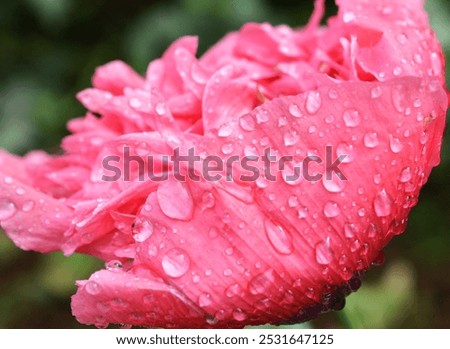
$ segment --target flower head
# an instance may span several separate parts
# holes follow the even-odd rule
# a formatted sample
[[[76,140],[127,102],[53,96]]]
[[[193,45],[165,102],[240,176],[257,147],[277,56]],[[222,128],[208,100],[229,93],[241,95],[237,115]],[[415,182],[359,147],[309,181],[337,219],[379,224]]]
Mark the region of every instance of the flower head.
[[[250,324],[295,322],[309,319],[321,312],[342,308],[344,296],[359,286],[358,276],[377,260],[383,247],[395,236],[404,231],[408,215],[433,167],[437,166],[447,106],[442,51],[428,24],[422,1],[338,1],[339,11],[324,28],[319,26],[324,4],[318,0],[309,25],[300,29],[251,23],[228,35],[197,60],[197,38],[185,36],[172,44],[160,59],[150,62],[145,78],[140,76],[124,63],[116,60],[97,69],[93,78],[93,88],[80,92],[78,98],[90,112],[68,124],[71,134],[62,141],[63,155],[53,156],[35,150],[22,158],[0,152],[0,223],[8,235],[21,249],[45,252],[86,253],[105,260],[106,268],[93,274],[89,280],[77,282],[78,290],[72,299],[72,311],[81,323],[105,326],[110,322],[155,327],[240,327]],[[163,157],[189,153],[192,148],[198,161],[194,163],[166,164]],[[206,158],[226,165],[216,170],[219,179],[204,176]],[[152,178],[143,177],[142,170],[152,165]],[[111,180],[119,167],[128,171]],[[302,176],[292,177],[301,166]]]

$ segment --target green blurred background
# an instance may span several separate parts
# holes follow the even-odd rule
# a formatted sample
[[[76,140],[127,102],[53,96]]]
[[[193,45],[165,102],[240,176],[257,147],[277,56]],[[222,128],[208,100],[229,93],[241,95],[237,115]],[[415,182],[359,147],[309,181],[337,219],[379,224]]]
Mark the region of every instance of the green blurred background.
[[[172,41],[182,35],[193,34],[200,36],[200,53],[229,31],[238,29],[242,24],[249,21],[281,23],[297,26],[305,24],[312,10],[312,1],[238,0],[183,0],[177,1],[111,0],[19,0],[17,1],[0,1],[0,147],[19,154],[38,147],[54,153],[62,137],[66,134],[65,125],[68,119],[85,114],[75,97],[76,92],[90,86],[90,79],[96,66],[121,58],[143,74],[149,61],[159,56]],[[386,250],[386,261],[383,266],[372,268],[365,278],[362,289],[348,298],[346,308],[338,313],[330,313],[301,326],[305,327],[358,328],[450,328],[450,194],[450,144],[447,130],[440,167],[436,168],[422,193],[418,206],[413,209],[406,233],[394,239]],[[94,271],[102,267],[101,263],[90,257],[78,255],[67,258],[58,253],[43,255],[18,249],[0,232],[0,328],[81,328],[70,313],[70,296],[76,291],[74,280],[86,278]],[[450,51],[450,7],[447,0],[428,0],[427,7],[432,25],[441,41],[448,58]],[[331,1],[327,1],[327,15],[335,14],[336,9]],[[447,69],[447,83],[450,76]]]

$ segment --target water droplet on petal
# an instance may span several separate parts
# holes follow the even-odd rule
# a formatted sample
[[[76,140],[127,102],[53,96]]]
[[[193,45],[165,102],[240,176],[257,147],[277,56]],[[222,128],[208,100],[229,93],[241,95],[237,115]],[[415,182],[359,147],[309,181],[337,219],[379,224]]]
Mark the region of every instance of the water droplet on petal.
[[[415,53],[414,56],[414,60],[417,64],[421,64],[423,63],[423,59],[420,53]]]
[[[233,131],[233,128],[231,124],[229,123],[228,123],[221,126],[220,127],[218,131],[218,136],[221,137],[227,137],[231,135]]]
[[[288,206],[292,208],[297,207],[299,205],[299,201],[297,196],[293,195],[288,198]]]
[[[338,157],[342,156],[341,164],[342,163],[349,163],[353,161],[355,159],[356,155],[353,145],[344,143],[342,143],[337,146],[336,153]]]
[[[326,203],[323,210],[324,211],[324,215],[329,218],[337,217],[340,213],[340,209],[339,205],[336,202],[330,201]]]
[[[153,224],[147,220],[143,219],[137,218],[135,222],[135,225],[133,231],[134,235],[133,237],[136,242],[143,242],[147,240],[153,233]]]
[[[347,238],[351,239],[355,237],[358,231],[357,227],[355,224],[347,223],[344,227],[344,233]]]
[[[198,303],[200,307],[206,307],[212,304],[211,295],[208,293],[203,293],[199,296]]]
[[[212,192],[205,192],[202,196],[202,203],[205,208],[210,208],[214,207],[215,203],[215,198]]]
[[[254,277],[249,283],[248,288],[251,294],[256,295],[260,294],[264,294],[266,291],[274,281],[274,273],[273,269],[269,269],[264,272]]]
[[[348,110],[344,111],[343,116],[344,122],[347,127],[355,127],[359,125],[361,121],[361,118],[359,113],[360,112],[355,109],[346,109]]]
[[[378,194],[377,194],[374,200],[374,206],[375,212],[378,217],[384,217],[389,216],[392,212],[392,200],[383,188]]]
[[[279,118],[278,121],[278,127],[282,127],[287,125],[288,123],[287,118],[284,116],[283,116]]]
[[[364,145],[368,148],[374,148],[378,146],[379,142],[378,136],[376,132],[370,132],[364,135]]]
[[[17,213],[17,209],[14,203],[7,199],[1,199],[0,202],[0,221],[3,221],[11,218]]]
[[[394,67],[393,74],[395,76],[399,76],[402,72],[402,68],[400,67],[396,67],[395,69]]]
[[[322,182],[325,189],[330,192],[335,193],[343,191],[345,187],[345,181],[341,179],[336,175],[332,174],[332,177],[329,179],[325,178],[328,176],[323,176],[322,178]]]
[[[9,185],[13,183],[13,178],[8,176],[6,177],[4,177],[4,183]]]
[[[241,288],[239,284],[235,283],[227,288],[225,292],[227,297],[231,298],[232,297],[237,295],[241,292]]]
[[[93,281],[88,281],[85,286],[86,292],[90,294],[91,295],[95,295],[99,294],[101,290],[101,286],[97,283]]]
[[[399,177],[400,182],[404,183],[409,182],[412,178],[411,170],[410,167],[407,167],[403,169],[400,175],[400,179]]]
[[[163,116],[166,112],[166,108],[164,103],[162,102],[156,104],[155,109],[156,113],[160,116]]]
[[[157,196],[160,207],[163,213],[170,218],[182,220],[190,220],[193,214],[194,208],[194,204],[189,189],[184,183],[174,180],[169,180],[161,183],[157,190]]]
[[[190,260],[187,254],[183,250],[176,248],[169,250],[166,254],[162,259],[162,267],[164,271],[167,275],[171,277],[176,278],[183,276],[188,270],[190,265]]]
[[[300,139],[300,137],[296,131],[294,130],[289,130],[291,131],[286,132],[284,136],[284,145],[286,146],[290,146],[294,145],[298,143]]]
[[[269,115],[267,110],[263,109],[264,110],[258,110],[258,111],[256,115],[257,122],[258,124],[267,123],[265,122],[269,121]]]
[[[269,219],[265,219],[265,228],[267,237],[273,247],[278,253],[287,255],[292,253],[294,249],[293,247],[291,235],[281,226],[273,222]]]
[[[371,93],[371,98],[374,99],[379,98],[381,96],[382,92],[382,88],[379,86],[375,86],[377,87],[372,88]]]
[[[398,153],[403,149],[403,145],[399,139],[392,136],[390,138],[390,148],[393,153]]]
[[[241,128],[245,131],[249,132],[254,130],[255,128],[255,122],[253,118],[250,114],[245,114],[247,115],[243,115],[239,120],[239,124]]]
[[[31,200],[27,200],[29,201],[25,201],[22,206],[22,211],[25,212],[29,212],[34,208],[35,202]]]
[[[122,267],[122,263],[120,261],[116,260],[112,260],[110,261],[105,263],[105,268],[108,270],[116,271],[121,269]]]
[[[309,91],[306,97],[305,108],[310,114],[314,114],[317,113],[321,106],[322,102],[321,96],[320,92],[316,91]]]
[[[19,187],[19,188],[16,189],[16,194],[20,196],[25,194],[26,193],[25,189]]]
[[[315,248],[315,254],[317,263],[321,264],[322,265],[327,265],[331,263],[334,257],[330,246],[330,239],[328,236],[325,241],[321,242],[318,243]]]
[[[247,315],[242,309],[238,308],[236,308],[236,310],[235,308],[232,315],[233,317],[236,321],[245,321],[247,319]]]
[[[303,116],[303,115],[298,105],[293,103],[294,104],[290,104],[289,109],[289,113],[294,117],[299,118]]]
[[[223,154],[227,155],[231,154],[234,150],[234,146],[233,143],[229,142],[222,145],[221,150]]]
[[[335,89],[331,89],[328,91],[328,95],[330,99],[337,99],[338,97],[338,93]]]
[[[406,45],[408,40],[407,36],[403,33],[399,33],[396,37],[397,41],[402,45]]]
[[[330,114],[325,117],[325,121],[328,125],[329,124],[333,123],[335,118],[334,119],[334,115]]]
[[[298,209],[297,214],[298,212],[298,217],[301,219],[306,218],[308,215],[308,208],[306,207],[300,207],[302,208]]]

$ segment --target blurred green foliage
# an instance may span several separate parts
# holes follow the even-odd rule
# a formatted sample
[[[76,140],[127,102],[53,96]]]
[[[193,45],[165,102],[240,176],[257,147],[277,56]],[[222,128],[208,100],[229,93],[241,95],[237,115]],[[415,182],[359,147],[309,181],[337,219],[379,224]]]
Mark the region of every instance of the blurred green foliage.
[[[200,39],[200,53],[229,31],[238,29],[243,23],[250,21],[267,21],[275,24],[284,23],[294,26],[305,24],[312,10],[312,1],[236,0],[225,1],[203,0],[157,1],[133,0],[124,1],[117,0],[20,0],[0,2],[0,147],[19,154],[34,148],[57,151],[60,140],[66,133],[65,125],[68,119],[81,115],[85,112],[75,98],[75,93],[89,86],[95,67],[114,59],[123,59],[142,74],[149,61],[159,56],[172,41],[183,35],[198,35]],[[302,327],[343,327],[366,328],[429,327],[450,328],[450,278],[446,275],[450,267],[450,194],[450,144],[447,130],[446,141],[443,146],[441,167],[436,168],[421,195],[420,203],[412,212],[406,233],[394,239],[386,251],[387,261],[384,266],[372,269],[366,277],[362,289],[348,298],[346,308],[340,312],[326,315]],[[87,278],[92,272],[102,267],[102,263],[90,257],[77,255],[67,258],[59,254],[42,255],[18,250],[4,235],[0,233],[0,328],[72,328],[81,327],[70,314],[70,297],[76,290],[74,280]],[[447,0],[428,0],[427,7],[431,20],[448,58],[450,53],[450,8]],[[327,16],[335,12],[334,4],[327,0]]]

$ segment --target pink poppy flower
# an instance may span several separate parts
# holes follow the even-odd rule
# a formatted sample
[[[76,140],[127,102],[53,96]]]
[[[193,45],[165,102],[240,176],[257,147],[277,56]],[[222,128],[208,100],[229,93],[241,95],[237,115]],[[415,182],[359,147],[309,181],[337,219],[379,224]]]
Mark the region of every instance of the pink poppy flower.
[[[44,252],[85,253],[103,259],[107,266],[86,280],[77,282],[78,290],[72,299],[72,312],[81,323],[105,327],[111,322],[150,327],[242,327],[246,325],[290,323],[308,320],[323,312],[343,307],[345,295],[359,287],[359,276],[380,259],[380,252],[391,239],[404,231],[408,215],[432,169],[438,162],[447,106],[442,50],[428,23],[422,1],[338,0],[339,11],[324,28],[319,26],[325,2],[317,0],[309,25],[300,29],[251,23],[226,36],[201,57],[196,59],[197,37],[183,37],[172,44],[161,58],[150,63],[145,77],[141,77],[123,62],[115,61],[98,68],[93,77],[93,88],[80,92],[78,98],[89,111],[86,116],[68,122],[71,135],[62,140],[63,155],[53,156],[35,150],[22,158],[0,152],[0,225],[19,248]],[[245,180],[248,171],[235,162],[215,172],[224,175],[217,180],[202,176],[206,159],[228,160],[233,156],[254,160],[251,170],[259,176]],[[164,163],[163,155],[186,154],[192,148],[202,161],[191,165],[184,163],[177,169]],[[142,164],[148,168],[150,155],[155,177],[167,174],[167,180],[143,179]],[[105,166],[105,158],[129,170],[110,181],[118,167]],[[292,179],[297,164],[310,164],[303,175]],[[276,168],[282,158],[291,157],[281,168]],[[176,177],[190,174],[182,181]]]

